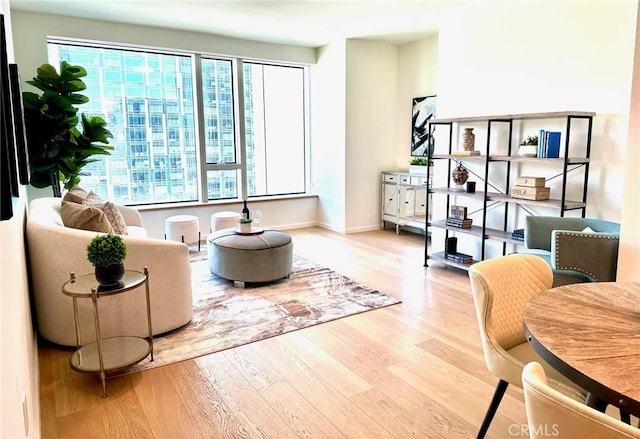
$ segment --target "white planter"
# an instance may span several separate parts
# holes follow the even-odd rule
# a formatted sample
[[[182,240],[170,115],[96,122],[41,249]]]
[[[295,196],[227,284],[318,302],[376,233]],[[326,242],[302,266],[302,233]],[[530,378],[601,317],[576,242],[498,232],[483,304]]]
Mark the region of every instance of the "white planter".
[[[252,224],[250,223],[239,223],[239,227],[240,233],[251,233],[252,228]]]
[[[427,175],[427,166],[417,165],[410,165],[409,168],[409,172],[410,174]],[[431,166],[430,173],[430,175],[433,175],[433,166]]]

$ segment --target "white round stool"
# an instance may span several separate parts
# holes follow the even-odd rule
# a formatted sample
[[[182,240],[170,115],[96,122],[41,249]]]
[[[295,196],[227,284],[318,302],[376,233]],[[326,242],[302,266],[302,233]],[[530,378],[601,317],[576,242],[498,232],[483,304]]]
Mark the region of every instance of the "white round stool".
[[[177,215],[169,217],[165,221],[165,239],[182,242],[188,245],[198,243],[198,251],[200,251],[200,239],[199,222],[197,217],[193,215]]]
[[[226,211],[221,211],[223,212],[218,212],[211,215],[211,232],[213,232],[224,229],[229,228],[233,228],[237,227],[240,219],[240,214],[236,212]]]

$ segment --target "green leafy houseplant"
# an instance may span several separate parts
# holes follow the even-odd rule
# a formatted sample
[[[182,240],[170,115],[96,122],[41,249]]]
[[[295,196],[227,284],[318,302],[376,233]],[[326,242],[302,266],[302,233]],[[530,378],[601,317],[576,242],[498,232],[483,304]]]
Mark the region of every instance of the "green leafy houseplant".
[[[239,222],[242,224],[251,224],[253,220],[250,218],[240,218]]]
[[[521,143],[521,145],[538,145],[538,136],[527,136]]]
[[[416,157],[411,160],[410,165],[421,166],[427,166],[427,162],[429,166],[433,166],[434,164],[433,160],[429,160],[428,163],[426,158]]]
[[[97,160],[90,157],[97,155],[109,155],[113,148],[109,143],[108,139],[113,137],[111,132],[106,128],[107,124],[103,118],[96,116],[77,115],[78,110],[77,106],[88,102],[90,98],[78,92],[86,89],[86,85],[81,78],[88,74],[84,68],[61,61],[59,74],[51,64],[43,64],[38,68],[36,77],[26,82],[40,90],[41,94],[25,91],[23,97],[31,174],[30,183],[37,188],[53,187],[54,196],[60,196],[60,181],[67,190],[79,184],[81,175],[89,175],[81,171],[84,166]]]
[[[120,235],[112,234],[107,234],[105,235],[99,235],[91,240],[87,247],[87,259],[96,267],[105,267],[113,265],[122,264],[127,254],[127,247]]]

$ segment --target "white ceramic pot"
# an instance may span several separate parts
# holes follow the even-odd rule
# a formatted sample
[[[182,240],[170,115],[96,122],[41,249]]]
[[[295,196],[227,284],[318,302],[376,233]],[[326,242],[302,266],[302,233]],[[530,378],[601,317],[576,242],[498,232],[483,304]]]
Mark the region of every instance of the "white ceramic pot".
[[[518,155],[525,157],[536,157],[537,155],[537,149],[538,149],[537,145],[520,145],[519,149],[518,150]]]
[[[409,168],[409,173],[412,174],[427,175],[427,166],[417,165],[410,165]],[[430,175],[433,175],[433,166],[431,166],[430,171]]]

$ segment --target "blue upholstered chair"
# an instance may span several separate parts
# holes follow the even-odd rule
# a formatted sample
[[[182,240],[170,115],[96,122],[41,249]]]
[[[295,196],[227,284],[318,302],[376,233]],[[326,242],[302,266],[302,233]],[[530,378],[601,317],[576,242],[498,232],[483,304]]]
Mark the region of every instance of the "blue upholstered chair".
[[[525,220],[525,248],[521,253],[535,254],[545,259],[553,270],[554,277],[553,286],[582,282],[607,281],[615,281],[616,275],[620,227],[618,223],[597,219],[570,217],[528,216]]]

